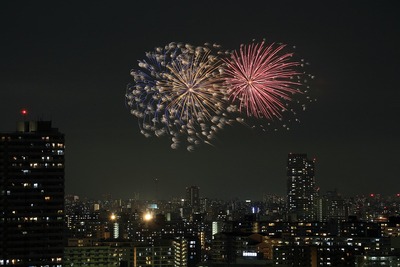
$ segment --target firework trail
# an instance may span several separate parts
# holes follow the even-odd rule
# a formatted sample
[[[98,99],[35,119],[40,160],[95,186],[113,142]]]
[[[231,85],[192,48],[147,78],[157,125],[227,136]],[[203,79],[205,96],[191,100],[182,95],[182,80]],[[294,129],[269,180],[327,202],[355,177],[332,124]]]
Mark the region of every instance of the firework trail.
[[[241,45],[239,51],[234,51],[229,58],[223,59],[225,66],[225,83],[230,100],[233,105],[231,108],[245,114],[248,118],[265,119],[270,123],[274,121],[282,121],[283,113],[289,111],[293,114],[297,112],[291,107],[293,103],[293,96],[306,95],[307,91],[303,89],[306,75],[301,69],[305,65],[301,60],[297,61],[293,60],[293,53],[289,53],[285,52],[286,45],[280,44],[274,44],[268,45],[263,41],[258,43],[253,43],[246,45]],[[244,118],[237,118],[238,122],[243,122]],[[286,127],[286,123],[282,126]]]
[[[138,118],[141,133],[147,137],[169,135],[172,141],[171,147],[175,149],[179,147],[181,143],[185,143],[188,151],[193,151],[195,147],[203,143],[210,143],[218,130],[223,128],[228,122],[223,113],[224,109],[224,103],[227,99],[225,87],[222,86],[221,69],[222,62],[217,56],[221,52],[218,45],[193,46],[189,44],[171,43],[163,48],[156,48],[154,52],[148,52],[145,60],[139,61],[140,70],[133,70],[131,73],[134,78],[134,83],[128,86],[126,96],[128,105],[131,109],[131,113]]]

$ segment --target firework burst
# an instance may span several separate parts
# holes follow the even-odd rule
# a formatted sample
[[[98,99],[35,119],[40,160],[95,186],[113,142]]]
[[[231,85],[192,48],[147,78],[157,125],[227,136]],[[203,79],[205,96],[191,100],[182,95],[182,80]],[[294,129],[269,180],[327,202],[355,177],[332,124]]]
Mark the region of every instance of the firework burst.
[[[167,106],[170,112],[175,113],[182,121],[187,122],[191,120],[198,121],[210,120],[213,115],[222,113],[224,99],[226,90],[222,86],[222,81],[220,72],[221,62],[216,56],[210,54],[211,50],[201,47],[197,47],[194,51],[180,55],[168,66],[169,72],[164,74],[165,78],[157,84],[160,92],[165,93],[169,96]]]
[[[292,61],[293,53],[288,53],[284,52],[286,46],[281,44],[279,45],[275,44],[267,45],[263,41],[259,43],[252,43],[248,45],[241,45],[239,51],[234,51],[229,59],[223,59],[226,65],[225,70],[225,83],[228,89],[228,94],[231,102],[237,104],[239,111],[245,113],[248,117],[261,118],[265,118],[270,121],[282,119],[282,113],[288,110],[294,94],[304,94],[300,89],[303,83],[301,79],[303,74],[299,69],[303,63],[299,61]]]
[[[202,143],[208,143],[215,138],[215,134],[218,130],[223,128],[227,121],[223,113],[223,106],[227,99],[225,87],[223,87],[220,69],[222,63],[217,56],[221,52],[218,45],[193,46],[189,44],[172,43],[162,48],[158,48],[153,52],[146,53],[147,59],[139,62],[140,70],[133,70],[131,73],[134,78],[134,83],[128,86],[126,97],[131,108],[131,113],[138,118],[142,134],[148,137],[154,136],[170,135],[172,142],[171,147],[175,149],[179,147],[181,143],[186,143],[188,151],[193,151],[196,146]]]
[[[180,43],[171,43],[146,53],[146,58],[139,61],[139,69],[130,71],[134,82],[128,85],[126,93],[126,99],[132,115],[137,117],[141,133],[146,137],[157,136],[155,137],[167,136],[172,140],[171,147],[175,149],[184,145],[188,151],[192,151],[198,146],[204,143],[210,144],[216,138],[216,134],[226,126],[236,122],[244,124],[253,128],[257,124],[265,131],[272,127],[277,131],[276,122],[288,130],[291,119],[284,119],[284,113],[290,113],[296,116],[299,107],[304,110],[306,101],[312,101],[308,95],[308,86],[305,81],[314,78],[310,74],[306,74],[303,67],[307,64],[302,60],[295,60],[292,52],[286,52],[286,45],[278,44],[268,45],[263,41],[258,43],[254,42],[247,45],[241,45],[240,49],[232,52],[222,51],[219,45],[206,43],[202,46]]]
[[[157,88],[157,82],[163,79],[162,74],[167,71],[167,65],[175,58],[176,46],[173,44],[169,44],[163,48],[159,47],[154,51],[146,53],[146,59],[138,61],[140,69],[136,70],[130,70],[134,80],[134,83],[128,85],[126,94],[127,104],[131,110],[131,114],[138,118],[138,123],[142,134],[148,137],[155,135],[160,136],[166,134],[169,124],[167,112],[162,102],[165,97]]]

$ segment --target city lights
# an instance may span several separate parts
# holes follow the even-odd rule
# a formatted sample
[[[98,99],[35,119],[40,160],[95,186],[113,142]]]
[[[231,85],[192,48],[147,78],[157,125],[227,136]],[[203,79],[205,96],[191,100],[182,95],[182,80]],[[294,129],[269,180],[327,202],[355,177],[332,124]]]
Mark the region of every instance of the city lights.
[[[144,220],[147,221],[151,221],[153,219],[153,215],[149,212],[146,212],[143,217]]]

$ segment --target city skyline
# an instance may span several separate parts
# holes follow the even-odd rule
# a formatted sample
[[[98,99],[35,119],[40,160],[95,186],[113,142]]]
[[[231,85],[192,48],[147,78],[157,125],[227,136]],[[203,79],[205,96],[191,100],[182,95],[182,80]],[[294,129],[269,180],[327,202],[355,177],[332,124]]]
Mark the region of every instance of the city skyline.
[[[400,105],[396,77],[397,64],[400,58],[399,45],[400,27],[394,7],[386,3],[345,2],[325,3],[265,3],[261,1],[251,1],[246,5],[205,2],[193,8],[187,2],[123,3],[115,4],[95,3],[36,3],[7,1],[0,12],[1,27],[5,41],[0,44],[2,79],[0,83],[0,132],[13,132],[17,122],[23,120],[19,110],[28,109],[27,120],[49,120],[66,135],[66,193],[98,198],[106,193],[123,198],[132,198],[136,192],[148,200],[158,193],[162,199],[185,194],[184,188],[193,185],[200,186],[202,195],[214,198],[260,198],[264,194],[285,194],[287,153],[305,153],[315,160],[315,182],[323,191],[336,189],[344,195],[378,193],[389,196],[399,192],[398,181],[399,168],[397,152],[400,129],[396,121]],[[309,91],[318,99],[299,115],[300,123],[287,130],[262,132],[248,129],[240,125],[228,127],[218,134],[213,146],[204,145],[191,154],[185,150],[172,150],[168,139],[146,138],[140,134],[137,119],[130,115],[125,103],[126,85],[132,81],[130,70],[138,67],[137,61],[145,56],[145,52],[170,42],[187,42],[196,45],[214,41],[227,49],[232,49],[254,38],[296,46],[295,53],[310,62],[310,72],[316,76]]]

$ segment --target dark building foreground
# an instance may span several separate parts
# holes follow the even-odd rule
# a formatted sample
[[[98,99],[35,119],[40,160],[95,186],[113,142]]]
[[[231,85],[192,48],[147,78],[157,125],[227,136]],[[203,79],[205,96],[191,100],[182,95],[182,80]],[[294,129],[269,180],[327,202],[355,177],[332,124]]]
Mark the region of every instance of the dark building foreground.
[[[50,121],[32,121],[18,123],[16,132],[6,133],[0,133],[0,210],[1,214],[0,223],[0,265],[25,266],[62,266],[64,242],[64,137],[56,128],[52,128]]]

